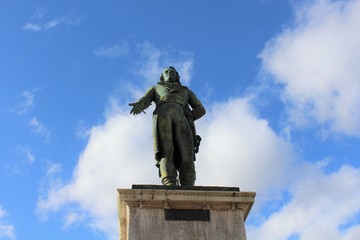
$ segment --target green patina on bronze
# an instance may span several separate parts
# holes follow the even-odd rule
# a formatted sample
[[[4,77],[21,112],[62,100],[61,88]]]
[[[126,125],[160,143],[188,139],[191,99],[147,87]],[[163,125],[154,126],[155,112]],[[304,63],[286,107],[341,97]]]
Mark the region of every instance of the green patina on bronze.
[[[175,68],[170,66],[164,70],[157,85],[151,87],[146,91],[145,95],[136,102],[128,104],[132,107],[130,113],[136,115],[141,113],[145,109],[149,107],[153,101],[157,105],[153,115],[153,130],[154,146],[156,165],[159,169],[159,174],[164,185],[176,185],[177,172],[179,175],[180,185],[194,185],[195,179],[195,168],[194,164],[195,158],[195,154],[198,150],[199,145],[201,138],[196,133],[194,121],[200,118],[206,113],[205,109],[200,101],[190,89],[180,84],[180,77]]]

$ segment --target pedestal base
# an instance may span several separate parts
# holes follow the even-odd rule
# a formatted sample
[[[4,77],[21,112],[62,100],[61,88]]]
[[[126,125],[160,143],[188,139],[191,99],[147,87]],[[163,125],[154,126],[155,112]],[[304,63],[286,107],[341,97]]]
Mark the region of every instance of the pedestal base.
[[[251,192],[240,192],[238,188],[220,187],[169,187],[154,185],[134,185],[132,189],[118,189],[118,198],[120,233],[120,240],[181,240],[185,239],[194,240],[246,240],[246,235],[244,222],[254,202],[255,193]]]

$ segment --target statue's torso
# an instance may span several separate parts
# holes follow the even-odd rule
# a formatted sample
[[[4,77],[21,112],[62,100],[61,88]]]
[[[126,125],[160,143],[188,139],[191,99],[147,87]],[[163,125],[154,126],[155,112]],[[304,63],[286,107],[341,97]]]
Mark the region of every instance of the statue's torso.
[[[185,106],[188,104],[189,96],[188,88],[184,86],[172,84],[162,83],[160,83],[155,86],[154,87],[155,92],[153,100],[156,104],[157,105],[169,102],[172,103],[177,103],[183,106]]]

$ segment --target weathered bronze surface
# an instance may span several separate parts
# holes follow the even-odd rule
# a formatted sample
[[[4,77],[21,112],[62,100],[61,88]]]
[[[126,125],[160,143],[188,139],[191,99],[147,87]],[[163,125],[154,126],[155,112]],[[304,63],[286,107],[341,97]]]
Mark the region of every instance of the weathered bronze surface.
[[[156,108],[153,114],[153,130],[154,146],[156,165],[159,169],[159,175],[163,184],[167,186],[173,186],[177,185],[177,177],[179,172],[179,180],[181,185],[194,185],[195,179],[195,154],[198,150],[201,139],[196,133],[194,121],[202,117],[206,112],[202,104],[196,96],[188,87],[181,85],[179,75],[175,68],[170,66],[164,70],[157,85],[151,87],[146,91],[145,95],[136,102],[128,104],[132,107],[130,113],[136,115],[142,112],[151,105],[152,101],[156,104]]]

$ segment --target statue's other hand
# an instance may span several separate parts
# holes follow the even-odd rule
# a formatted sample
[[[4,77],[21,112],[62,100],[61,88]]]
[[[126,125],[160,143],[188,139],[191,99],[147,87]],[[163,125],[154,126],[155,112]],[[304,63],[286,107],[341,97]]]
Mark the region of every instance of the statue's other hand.
[[[140,114],[143,111],[142,104],[138,102],[136,103],[129,103],[129,106],[132,106],[132,108],[130,112],[130,114],[136,115]]]

